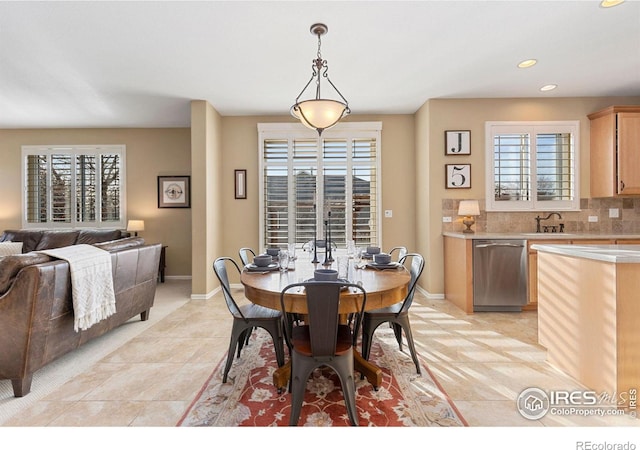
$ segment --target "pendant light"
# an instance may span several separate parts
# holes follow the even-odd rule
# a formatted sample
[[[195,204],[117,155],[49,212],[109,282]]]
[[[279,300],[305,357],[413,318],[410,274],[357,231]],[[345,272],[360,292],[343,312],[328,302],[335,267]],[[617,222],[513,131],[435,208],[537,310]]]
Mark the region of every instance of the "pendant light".
[[[313,72],[310,79],[296,99],[295,103],[291,108],[291,114],[309,128],[316,130],[320,136],[324,130],[337,124],[340,120],[351,112],[347,101],[335,86],[328,76],[328,65],[327,61],[322,59],[321,50],[321,37],[328,32],[328,28],[325,24],[319,23],[311,25],[310,32],[318,37],[318,43],[317,58],[312,61],[312,68]],[[337,93],[340,97],[342,101],[330,99],[325,99],[321,98],[321,81],[323,77]],[[315,98],[304,100],[300,100],[301,97],[314,80],[316,86]]]

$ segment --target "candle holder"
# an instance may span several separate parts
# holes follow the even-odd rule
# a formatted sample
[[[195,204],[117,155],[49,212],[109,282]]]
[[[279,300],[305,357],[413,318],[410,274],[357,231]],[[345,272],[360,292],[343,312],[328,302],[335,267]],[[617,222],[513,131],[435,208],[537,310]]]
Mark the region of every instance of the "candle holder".
[[[325,230],[325,259],[323,263],[324,266],[332,264],[329,260],[328,245],[328,220],[324,220]]]
[[[313,207],[314,211],[314,228],[313,247],[313,251],[314,253],[312,263],[316,265],[319,261],[317,257],[317,221],[316,210],[316,206],[314,203]]]
[[[328,218],[325,222],[325,260],[324,265],[330,265],[334,260],[332,257],[331,233],[330,221],[331,213],[329,210],[328,214]]]

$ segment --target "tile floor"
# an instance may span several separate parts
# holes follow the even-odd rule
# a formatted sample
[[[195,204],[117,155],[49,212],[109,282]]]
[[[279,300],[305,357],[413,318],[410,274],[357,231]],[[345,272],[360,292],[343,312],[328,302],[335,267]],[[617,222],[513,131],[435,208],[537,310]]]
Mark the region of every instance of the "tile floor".
[[[220,294],[211,299],[186,301],[184,305],[92,366],[5,422],[4,427],[74,427],[97,426],[137,427],[174,427],[227,348],[230,329],[229,316]],[[411,311],[411,319],[418,350],[471,427],[638,427],[640,421],[629,416],[584,417],[575,415],[559,416],[548,415],[537,421],[526,420],[517,412],[515,400],[521,391],[529,387],[548,389],[581,389],[580,385],[545,363],[545,350],[537,345],[536,312],[465,314],[445,300],[430,300],[418,293]],[[179,296],[189,299],[190,281],[169,280],[158,285],[157,303]]]

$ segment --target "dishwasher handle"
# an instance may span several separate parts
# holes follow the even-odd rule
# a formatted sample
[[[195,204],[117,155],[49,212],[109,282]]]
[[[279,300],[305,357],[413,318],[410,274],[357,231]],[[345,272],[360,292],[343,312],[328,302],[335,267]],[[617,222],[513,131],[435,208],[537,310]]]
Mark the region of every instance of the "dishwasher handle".
[[[507,243],[488,243],[486,244],[477,244],[473,247],[477,248],[481,248],[500,247],[508,247],[523,248],[524,246],[523,244]]]

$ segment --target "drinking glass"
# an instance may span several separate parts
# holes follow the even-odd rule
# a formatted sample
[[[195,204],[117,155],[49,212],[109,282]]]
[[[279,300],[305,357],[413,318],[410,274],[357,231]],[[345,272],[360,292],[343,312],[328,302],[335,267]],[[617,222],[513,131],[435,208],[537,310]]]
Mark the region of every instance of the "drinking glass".
[[[362,248],[358,247],[356,247],[354,251],[354,261],[356,265],[356,266],[360,264],[362,259]]]
[[[348,240],[350,241],[347,241],[347,255],[349,258],[353,258],[356,250],[355,243],[356,242],[352,240]]]
[[[289,262],[289,268],[293,270],[295,269],[295,261],[297,260],[296,251],[296,244],[294,243],[289,243],[287,247],[288,248]]]
[[[337,262],[338,278],[344,280],[348,279],[348,274],[349,258],[346,256],[338,256],[336,259]]]
[[[278,262],[280,271],[283,272],[287,271],[289,267],[289,255],[288,251],[284,251],[282,249],[279,253],[279,260]]]

